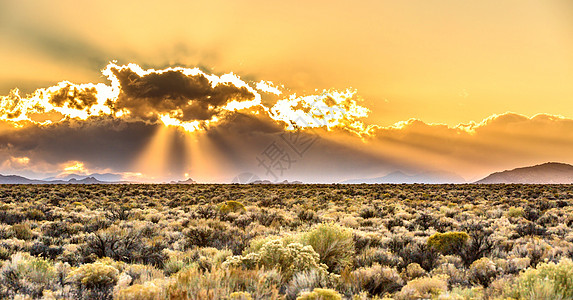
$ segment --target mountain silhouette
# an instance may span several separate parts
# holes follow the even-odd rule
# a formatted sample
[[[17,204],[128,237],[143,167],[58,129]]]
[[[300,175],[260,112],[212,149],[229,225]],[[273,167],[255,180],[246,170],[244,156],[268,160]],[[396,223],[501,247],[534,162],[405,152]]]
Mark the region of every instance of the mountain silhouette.
[[[476,182],[481,184],[498,183],[504,183],[509,184],[513,183],[520,184],[569,184],[573,183],[573,165],[563,163],[551,162],[533,166],[524,167],[493,173],[482,179]]]
[[[340,182],[344,184],[358,184],[362,183],[371,184],[380,184],[384,183],[391,184],[400,184],[404,183],[408,184],[419,183],[431,184],[454,183],[463,183],[466,181],[456,174],[447,172],[425,172],[413,175],[408,175],[400,171],[396,171],[383,176],[374,178],[352,179]]]
[[[22,176],[14,175],[0,175],[0,184],[101,184],[116,183],[120,182],[113,182],[101,181],[91,176],[79,179],[73,178],[68,179],[70,180],[40,180],[30,179]]]

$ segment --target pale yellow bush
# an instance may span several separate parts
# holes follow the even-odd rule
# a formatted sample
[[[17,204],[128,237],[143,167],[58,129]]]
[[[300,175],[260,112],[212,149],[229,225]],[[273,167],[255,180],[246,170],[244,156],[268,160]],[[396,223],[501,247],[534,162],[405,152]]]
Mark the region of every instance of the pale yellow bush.
[[[444,276],[438,276],[440,275],[432,277],[424,277],[412,280],[407,283],[396,295],[397,299],[409,300],[420,299],[432,298],[436,297],[446,291],[447,291],[447,278]]]
[[[154,280],[152,281],[148,281],[142,284],[136,284],[120,290],[118,291],[116,299],[121,300],[152,300],[165,299],[166,295],[165,290],[165,280]]]

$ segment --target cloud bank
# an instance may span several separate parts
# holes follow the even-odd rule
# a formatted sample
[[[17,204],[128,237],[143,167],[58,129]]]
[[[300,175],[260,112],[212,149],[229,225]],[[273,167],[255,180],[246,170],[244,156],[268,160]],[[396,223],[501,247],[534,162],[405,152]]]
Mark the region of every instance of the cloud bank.
[[[257,173],[259,178],[268,178],[271,172],[260,159],[268,154],[269,145],[275,145],[283,163],[279,178],[315,182],[328,182],[382,175],[398,170],[414,173],[431,170],[446,170],[473,179],[501,169],[548,161],[573,162],[573,120],[558,116],[541,114],[530,117],[512,113],[494,115],[482,121],[452,126],[432,124],[413,119],[385,127],[363,122],[369,113],[354,90],[326,90],[314,95],[295,95],[283,86],[266,81],[249,82],[232,73],[220,75],[208,74],[196,68],[143,69],[135,64],[121,65],[110,63],[102,72],[110,84],[77,84],[65,81],[51,87],[39,89],[23,97],[17,89],[0,99],[0,172],[39,176],[64,173],[66,166],[80,164],[95,172],[114,172],[128,176],[141,173],[142,168],[158,163],[162,166],[142,175],[153,179],[182,177],[184,173],[203,181],[227,181],[243,171]],[[303,154],[287,143],[313,140]]]

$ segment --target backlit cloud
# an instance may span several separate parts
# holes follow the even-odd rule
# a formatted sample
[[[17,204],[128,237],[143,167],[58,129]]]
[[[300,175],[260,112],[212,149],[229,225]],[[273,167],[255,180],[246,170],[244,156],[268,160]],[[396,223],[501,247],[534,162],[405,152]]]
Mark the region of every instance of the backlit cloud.
[[[86,168],[83,162],[75,161],[70,161],[72,162],[65,163],[63,167],[64,173],[79,174],[88,174],[89,172]]]
[[[293,130],[297,128],[318,128],[323,127],[328,129],[337,127],[346,129],[360,135],[365,134],[372,128],[364,125],[360,119],[368,116],[368,109],[359,105],[356,96],[356,91],[348,90],[342,92],[336,91],[324,91],[319,95],[303,96],[299,97],[292,95],[288,98],[279,100],[271,109],[271,116],[276,120],[280,120],[288,124],[287,129]]]
[[[361,135],[367,128],[360,120],[368,115],[368,110],[358,104],[354,91],[325,91],[318,95],[300,96],[283,94],[282,88],[268,81],[247,83],[233,73],[224,74],[220,76],[205,73],[197,68],[188,68],[178,67],[159,70],[151,69],[145,70],[135,64],[119,66],[111,62],[102,72],[111,84],[75,84],[65,81],[51,87],[39,89],[24,98],[16,89],[8,95],[0,97],[0,119],[11,123],[15,126],[24,126],[31,123],[45,125],[71,119],[85,120],[94,116],[109,116],[129,121],[142,121],[180,127],[188,131],[194,131],[216,125],[219,121],[238,111],[255,114],[266,114],[289,130],[324,127],[346,129]],[[284,97],[271,107],[263,105],[261,93]]]
[[[20,169],[25,168],[29,165],[30,161],[31,160],[27,157],[10,157],[4,161],[1,165],[3,169]]]

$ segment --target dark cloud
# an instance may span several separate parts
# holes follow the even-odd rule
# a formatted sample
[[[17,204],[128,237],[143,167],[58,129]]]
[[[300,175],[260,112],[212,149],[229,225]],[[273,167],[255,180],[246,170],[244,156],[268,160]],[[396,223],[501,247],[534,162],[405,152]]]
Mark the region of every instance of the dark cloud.
[[[268,142],[271,137],[284,131],[284,127],[277,123],[265,114],[256,115],[236,112],[227,116],[218,126],[211,128],[206,131],[206,135],[212,144],[213,143],[222,155],[234,162],[234,167],[240,170],[246,171],[252,167],[255,159],[254,154],[262,148]]]
[[[154,119],[159,114],[169,114],[178,113],[176,118],[182,121],[208,120],[220,112],[220,108],[232,100],[243,101],[255,99],[255,95],[245,87],[238,87],[230,83],[222,83],[212,86],[208,78],[204,74],[186,75],[179,71],[170,71],[140,75],[129,68],[111,68],[111,70],[120,83],[121,89],[118,99],[114,104],[115,110],[128,109],[132,115],[144,119]]]
[[[217,126],[207,130],[207,134],[210,135],[217,134],[225,130],[226,134],[231,134],[240,136],[244,136],[259,133],[264,133],[273,134],[283,132],[286,124],[280,121],[273,120],[261,107],[255,107],[246,112],[234,112],[230,113],[220,120]]]
[[[81,110],[92,107],[98,100],[97,95],[97,91],[95,87],[88,87],[80,88],[71,84],[67,84],[59,90],[51,94],[49,101],[51,104],[59,107],[63,107],[67,103],[70,108]]]
[[[47,126],[35,125],[0,131],[0,149],[1,157],[29,157],[32,161],[49,163],[55,165],[74,160],[81,161],[91,166],[97,166],[102,169],[112,168],[116,171],[123,171],[128,170],[136,157],[149,142],[160,125],[151,125],[140,122],[127,122],[109,117],[92,117],[87,120],[68,120]]]
[[[474,174],[486,175],[492,171],[551,161],[573,163],[571,156],[573,149],[573,120],[560,117],[540,114],[530,118],[522,115],[510,113],[495,115],[478,124],[474,123],[452,127],[428,124],[418,120],[411,120],[393,128],[379,128],[373,134],[371,142],[388,153],[397,153],[398,159],[408,160],[429,168],[438,168],[466,173],[470,177]]]

